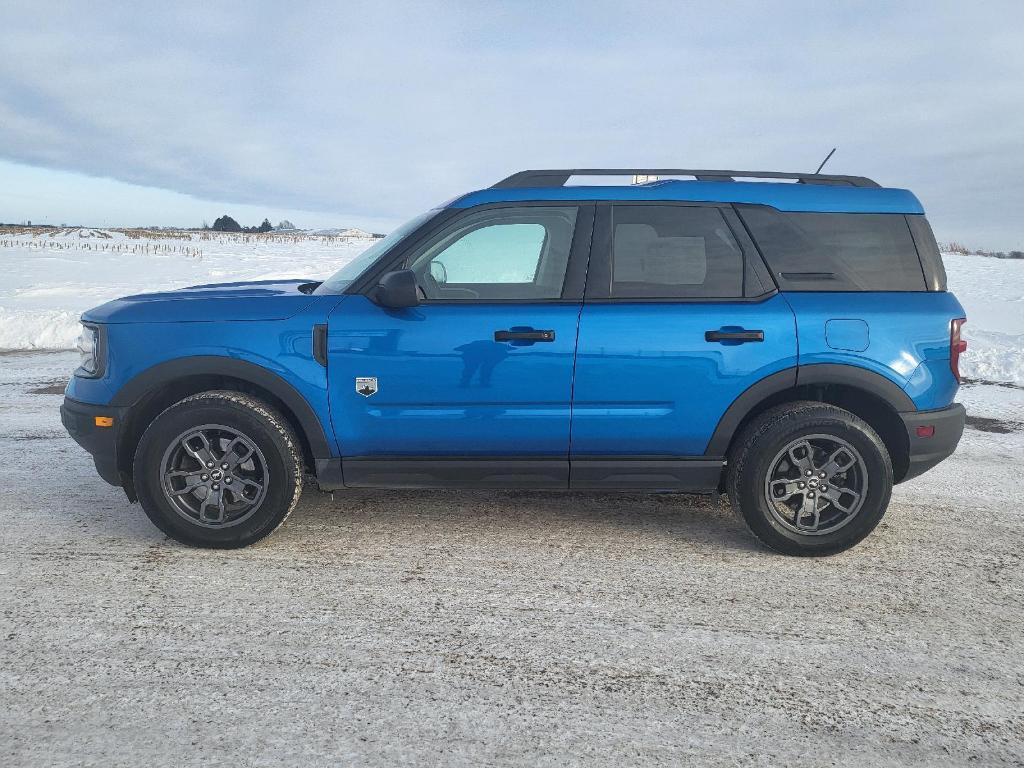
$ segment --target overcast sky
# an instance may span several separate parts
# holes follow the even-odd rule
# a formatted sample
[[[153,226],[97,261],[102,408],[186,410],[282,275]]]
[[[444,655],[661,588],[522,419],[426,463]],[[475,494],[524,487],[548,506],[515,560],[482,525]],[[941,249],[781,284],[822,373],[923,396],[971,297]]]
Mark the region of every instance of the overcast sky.
[[[286,216],[301,226],[359,225],[381,230],[464,191],[489,184],[513,171],[529,167],[648,166],[813,170],[832,146],[840,147],[827,171],[872,176],[884,185],[909,187],[921,198],[939,236],[986,248],[1024,248],[1024,2],[892,3],[564,2],[324,3],[270,2],[48,3],[5,1],[0,18],[0,220],[103,225],[194,225],[228,211],[247,224]]]

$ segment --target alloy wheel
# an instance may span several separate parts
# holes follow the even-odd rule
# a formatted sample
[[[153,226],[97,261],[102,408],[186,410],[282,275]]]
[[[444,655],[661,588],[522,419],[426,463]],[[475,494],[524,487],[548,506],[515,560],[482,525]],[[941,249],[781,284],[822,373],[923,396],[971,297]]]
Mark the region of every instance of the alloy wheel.
[[[264,500],[269,482],[269,472],[265,457],[253,440],[234,428],[216,424],[205,424],[182,433],[167,447],[161,462],[161,483],[165,497],[179,515],[195,525],[211,528],[224,528],[239,524],[253,515]]]
[[[833,435],[814,434],[795,439],[778,452],[770,463],[764,487],[765,500],[774,519],[789,530],[802,535],[824,535],[840,529],[854,519],[864,504],[868,486],[867,469],[862,456],[850,443]]]

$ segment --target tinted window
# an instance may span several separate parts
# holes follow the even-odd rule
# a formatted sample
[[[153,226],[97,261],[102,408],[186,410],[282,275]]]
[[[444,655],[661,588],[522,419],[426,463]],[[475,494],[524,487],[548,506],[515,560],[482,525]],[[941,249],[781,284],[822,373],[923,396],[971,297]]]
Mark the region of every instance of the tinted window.
[[[523,299],[553,299],[561,296],[572,240],[577,208],[573,207],[530,207],[492,209],[468,214],[452,224],[424,249],[409,260],[409,267],[415,271],[423,294],[428,299],[454,300]]]
[[[910,227],[926,279],[928,290],[947,291],[947,278],[938,246],[930,225],[924,216],[919,215],[908,215],[906,219]]]
[[[614,206],[612,216],[612,259],[611,296],[623,298],[733,298],[743,296],[743,255],[720,211],[715,208],[672,206]]]
[[[737,206],[743,219],[774,274],[782,290],[798,291],[925,291],[924,276],[905,216],[897,214],[792,213],[759,206]]]

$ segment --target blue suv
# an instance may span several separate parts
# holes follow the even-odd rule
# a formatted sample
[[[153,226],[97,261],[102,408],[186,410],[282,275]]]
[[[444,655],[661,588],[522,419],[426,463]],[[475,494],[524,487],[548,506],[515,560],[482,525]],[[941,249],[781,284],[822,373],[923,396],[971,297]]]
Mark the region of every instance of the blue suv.
[[[889,502],[892,485],[921,474],[954,452],[964,427],[965,409],[955,402],[964,310],[949,291],[935,240],[915,195],[861,177],[740,171],[604,169],[523,171],[481,191],[471,192],[409,221],[325,281],[227,283],[120,298],[83,314],[82,363],[67,387],[61,418],[71,435],[92,454],[100,477],[122,488],[166,534],[189,544],[223,548],[245,546],[271,533],[287,518],[310,478],[321,488],[504,488],[725,492],[757,538],[781,553],[822,556],[854,546],[878,524]],[[694,177],[615,185],[566,185],[571,178],[624,175]]]

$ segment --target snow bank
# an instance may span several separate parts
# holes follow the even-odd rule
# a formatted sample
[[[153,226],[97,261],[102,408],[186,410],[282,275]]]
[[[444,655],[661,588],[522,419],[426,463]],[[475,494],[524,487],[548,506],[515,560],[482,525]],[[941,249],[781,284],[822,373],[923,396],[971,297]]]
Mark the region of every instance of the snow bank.
[[[963,335],[968,343],[968,350],[961,359],[960,369],[967,378],[1012,383],[1024,386],[1024,261],[945,253],[943,257],[948,276],[950,290],[954,292],[964,307],[968,321],[963,328]]]
[[[0,306],[0,350],[67,349],[74,348],[79,332],[79,313],[66,310],[11,310]]]
[[[1014,335],[975,329],[968,334],[964,325],[964,335],[968,342],[968,351],[961,359],[960,367],[962,375],[971,379],[996,382],[1010,382],[1024,386],[1024,335]]]

